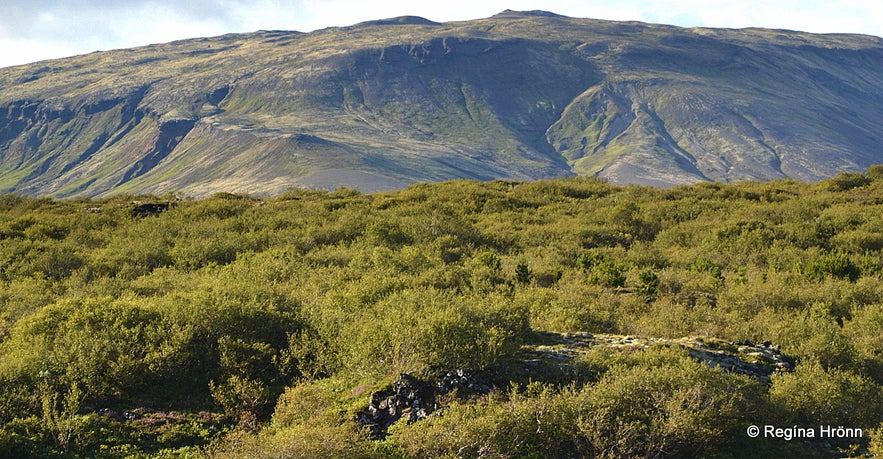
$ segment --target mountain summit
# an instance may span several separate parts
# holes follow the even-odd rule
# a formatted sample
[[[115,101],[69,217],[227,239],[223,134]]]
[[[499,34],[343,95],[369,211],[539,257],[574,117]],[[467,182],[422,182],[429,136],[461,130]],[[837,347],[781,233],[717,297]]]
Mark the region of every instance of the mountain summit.
[[[780,30],[748,29],[706,29],[570,18],[549,13],[506,11],[490,18],[463,22],[437,23],[418,17],[403,17],[311,32],[263,31],[104,52],[0,69],[0,192],[61,196],[180,192],[196,197],[220,191],[274,194],[291,187],[353,187],[368,191],[399,188],[414,182],[453,179],[532,179],[576,174],[597,175],[613,182],[667,186],[700,181],[766,180],[784,178],[816,180],[883,161],[883,38],[857,35],[820,35]]]

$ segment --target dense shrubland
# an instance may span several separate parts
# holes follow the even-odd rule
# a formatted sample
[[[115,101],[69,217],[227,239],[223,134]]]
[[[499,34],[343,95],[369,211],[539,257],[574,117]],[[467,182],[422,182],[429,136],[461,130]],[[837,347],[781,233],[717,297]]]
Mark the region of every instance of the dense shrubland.
[[[663,189],[615,186],[584,178],[532,182],[449,182],[366,196],[344,188],[335,192],[292,191],[268,200],[224,193],[199,201],[145,196],[61,201],[6,195],[0,202],[0,457],[612,457],[821,455],[840,448],[855,455],[868,449],[881,454],[883,409],[883,172],[876,166],[864,174],[846,174],[813,185],[795,182],[704,184]],[[585,355],[570,375],[524,374],[518,362],[519,347],[539,340],[537,331],[615,333],[658,337],[705,336],[730,341],[772,341],[797,362],[794,372],[773,375],[771,386],[705,366],[680,349],[661,347],[631,353],[599,348]],[[488,395],[451,394],[437,401],[447,408],[421,422],[393,424],[384,440],[373,440],[352,419],[372,391],[383,389],[402,372],[429,379],[454,367],[480,371],[496,388]],[[828,447],[800,441],[748,438],[744,429],[750,424],[817,427],[821,424],[865,429],[863,438],[834,440]],[[167,211],[144,216],[136,202],[173,202]]]

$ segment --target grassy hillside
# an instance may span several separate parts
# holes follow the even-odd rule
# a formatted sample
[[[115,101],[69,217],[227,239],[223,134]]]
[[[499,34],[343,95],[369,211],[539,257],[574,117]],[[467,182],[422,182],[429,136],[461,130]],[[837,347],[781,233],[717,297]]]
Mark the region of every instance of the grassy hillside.
[[[598,175],[616,183],[670,185],[709,180],[721,182],[789,178],[812,181],[879,163],[883,102],[883,44],[876,36],[816,35],[788,31],[689,29],[648,24],[567,18],[539,12],[505,12],[487,19],[439,24],[411,16],[305,33],[272,31],[189,40],[0,69],[0,190],[31,195],[72,196],[107,196],[117,193],[180,193],[203,197],[217,191],[277,194],[291,187],[356,187],[364,191],[399,189],[411,183],[452,179],[532,179],[573,175]]]
[[[883,428],[883,236],[883,171],[877,165],[863,174],[845,174],[812,185],[784,179],[767,183],[701,184],[664,189],[613,185],[585,177],[540,181],[453,181],[382,193],[291,191],[266,200],[223,192],[202,200],[171,200],[147,196],[62,200],[5,195],[0,200],[0,452],[2,457],[774,457],[838,457],[870,450],[880,454]],[[862,430],[861,435],[791,440],[745,434],[749,425],[817,429],[822,425]],[[364,420],[394,394],[415,394],[425,403],[399,407],[417,420],[378,427]],[[464,375],[460,386],[450,386],[451,374]]]

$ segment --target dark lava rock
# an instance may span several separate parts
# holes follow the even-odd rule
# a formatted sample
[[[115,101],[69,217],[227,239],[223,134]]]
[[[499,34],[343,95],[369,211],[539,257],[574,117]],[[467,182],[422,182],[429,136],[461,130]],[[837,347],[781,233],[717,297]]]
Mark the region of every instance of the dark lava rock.
[[[356,421],[363,425],[370,426],[373,439],[383,439],[388,427],[406,415],[410,423],[425,418],[431,410],[427,410],[427,399],[430,394],[427,386],[417,379],[407,374],[401,374],[399,380],[393,383],[392,390],[375,392],[371,394],[368,407],[356,415]]]

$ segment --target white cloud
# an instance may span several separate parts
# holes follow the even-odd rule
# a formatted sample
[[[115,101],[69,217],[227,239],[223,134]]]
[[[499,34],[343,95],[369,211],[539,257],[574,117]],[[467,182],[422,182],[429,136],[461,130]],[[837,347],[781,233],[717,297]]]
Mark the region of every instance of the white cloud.
[[[44,42],[28,39],[0,38],[0,49],[4,50],[0,58],[0,67],[38,61],[83,53],[80,48],[71,46],[67,47],[59,44],[48,44]]]
[[[733,1],[711,0],[702,1],[692,0],[673,2],[654,0],[641,11],[653,22],[674,23],[678,25],[733,28],[757,27],[799,30],[816,33],[861,33],[881,36],[883,31],[883,4],[858,0],[779,0],[775,1],[763,0],[751,0]],[[686,23],[680,18],[692,18],[693,23]]]

